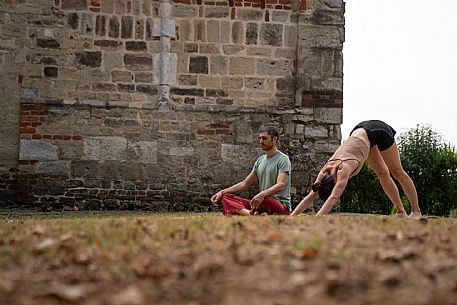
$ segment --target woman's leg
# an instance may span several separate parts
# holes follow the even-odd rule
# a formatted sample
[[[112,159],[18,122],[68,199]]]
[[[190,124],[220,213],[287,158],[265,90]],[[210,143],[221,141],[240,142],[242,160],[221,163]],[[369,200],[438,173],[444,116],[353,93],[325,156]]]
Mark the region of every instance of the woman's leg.
[[[405,192],[411,206],[411,216],[416,217],[421,216],[421,212],[418,203],[418,198],[416,189],[414,184],[412,180],[409,176],[404,170],[401,163],[400,157],[396,143],[395,143],[385,151],[380,152],[388,168],[396,180],[398,180],[404,191]]]
[[[372,167],[376,174],[384,191],[390,200],[395,206],[397,210],[397,216],[402,217],[407,216],[400,198],[398,189],[390,175],[389,169],[380,153],[379,149],[375,146],[370,150],[369,155],[367,160],[368,164]]]

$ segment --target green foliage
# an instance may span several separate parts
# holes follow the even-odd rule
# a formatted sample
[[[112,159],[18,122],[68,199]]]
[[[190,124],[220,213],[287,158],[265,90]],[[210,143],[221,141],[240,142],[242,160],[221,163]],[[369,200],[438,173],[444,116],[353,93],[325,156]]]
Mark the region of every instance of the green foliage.
[[[405,170],[410,176],[415,183],[419,199],[419,204],[423,213],[435,215],[449,215],[451,209],[457,209],[457,152],[453,146],[443,141],[441,136],[429,126],[425,125],[417,125],[416,128],[410,130],[400,136],[399,141],[399,149],[403,166]]]
[[[450,211],[457,209],[457,152],[453,146],[443,141],[441,136],[428,125],[417,125],[416,127],[400,135],[398,142],[402,165],[415,184],[422,213],[430,215],[450,215]],[[395,208],[384,193],[375,173],[366,163],[360,173],[351,179],[345,191],[341,197],[341,210],[346,212],[367,213],[377,213],[384,214],[395,213]],[[403,193],[402,200],[406,210],[410,207]],[[398,190],[402,193],[400,185]]]

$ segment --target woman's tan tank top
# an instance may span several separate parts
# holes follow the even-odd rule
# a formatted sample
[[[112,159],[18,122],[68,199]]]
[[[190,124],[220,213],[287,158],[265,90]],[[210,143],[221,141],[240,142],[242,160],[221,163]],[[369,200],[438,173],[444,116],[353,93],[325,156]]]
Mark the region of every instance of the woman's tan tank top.
[[[335,152],[329,161],[339,160],[343,161],[350,160],[354,160],[358,161],[358,166],[350,176],[352,177],[358,174],[362,168],[364,163],[368,157],[369,152],[369,148],[367,144],[366,144],[364,140],[358,137],[352,136],[347,139]]]

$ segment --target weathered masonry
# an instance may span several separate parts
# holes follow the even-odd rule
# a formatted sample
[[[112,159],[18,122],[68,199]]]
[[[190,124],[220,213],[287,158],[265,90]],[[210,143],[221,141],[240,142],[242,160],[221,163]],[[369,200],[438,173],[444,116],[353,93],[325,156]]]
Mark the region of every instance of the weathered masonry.
[[[290,155],[293,166],[292,178],[295,204],[300,199],[324,160],[335,150],[341,139],[343,76],[342,49],[344,38],[344,4],[342,0],[176,0],[5,0],[0,2],[0,141],[0,206],[22,205],[58,209],[76,206],[85,209],[128,209],[210,211],[209,197],[217,190],[244,178],[261,152],[256,135],[260,126],[269,122],[281,129],[281,149]]]

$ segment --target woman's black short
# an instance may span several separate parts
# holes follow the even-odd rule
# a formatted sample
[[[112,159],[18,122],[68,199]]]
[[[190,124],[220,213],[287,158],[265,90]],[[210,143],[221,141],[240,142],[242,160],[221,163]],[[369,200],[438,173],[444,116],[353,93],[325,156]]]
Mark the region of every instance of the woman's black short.
[[[395,142],[395,137],[396,131],[389,125],[382,121],[378,120],[371,120],[367,121],[364,121],[356,125],[351,132],[351,133],[358,128],[362,128],[366,130],[370,143],[370,148],[377,146],[380,151],[384,151],[391,147]]]

